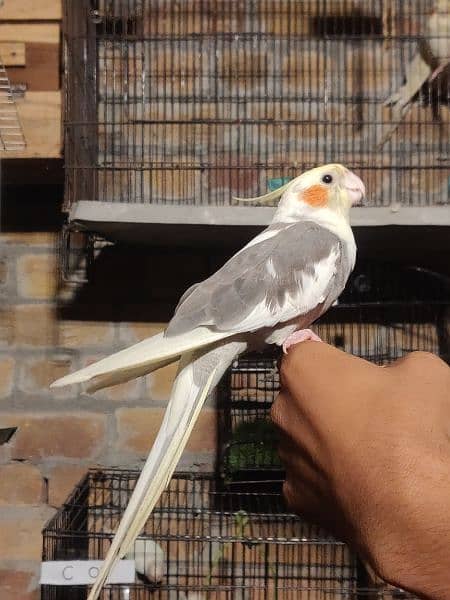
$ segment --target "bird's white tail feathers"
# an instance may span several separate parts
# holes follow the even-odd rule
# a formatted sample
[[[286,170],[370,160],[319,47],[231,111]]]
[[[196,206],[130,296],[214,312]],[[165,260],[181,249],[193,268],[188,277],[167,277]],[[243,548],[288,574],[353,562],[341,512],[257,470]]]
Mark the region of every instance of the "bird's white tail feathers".
[[[125,382],[129,380],[149,373],[178,359],[183,353],[212,344],[217,341],[230,335],[223,332],[214,332],[206,327],[199,327],[192,331],[178,336],[166,337],[161,333],[146,339],[130,347],[109,356],[91,365],[57,380],[49,387],[61,387],[76,383],[91,382],[87,390],[91,392],[112,385]]]
[[[96,581],[91,590],[87,600],[96,600],[116,561],[126,554],[143,527],[160,496],[169,482],[188,440],[209,391],[218,381],[236,355],[245,350],[246,344],[242,342],[231,342],[208,350],[199,349],[182,355],[177,376],[174,383],[170,400],[160,430],[142,471]]]

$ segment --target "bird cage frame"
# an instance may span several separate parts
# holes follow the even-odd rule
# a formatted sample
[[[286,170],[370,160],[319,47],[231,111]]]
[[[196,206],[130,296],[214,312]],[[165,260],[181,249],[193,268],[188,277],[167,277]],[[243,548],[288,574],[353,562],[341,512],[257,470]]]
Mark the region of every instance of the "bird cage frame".
[[[107,585],[102,592],[102,600],[307,600],[314,598],[341,600],[371,598],[374,593],[379,600],[414,599],[412,595],[383,584],[367,573],[362,564],[345,545],[286,510],[281,495],[272,493],[262,494],[251,492],[229,495],[211,474],[179,473],[174,476],[138,538],[159,545],[161,566],[151,572],[161,573],[158,581],[145,580],[137,575],[135,584]],[[44,530],[43,560],[101,559],[109,547],[116,527],[138,478],[138,472],[121,470],[90,471]],[[41,600],[86,600],[88,586],[65,586],[43,585]]]
[[[340,161],[357,170],[368,186],[370,206],[431,206],[448,204],[449,106],[449,69],[430,76],[401,113],[384,104],[396,94],[408,76],[409,63],[429,41],[450,45],[450,16],[442,10],[443,0],[250,0],[180,0],[65,0],[65,96],[66,210],[81,201],[182,206],[231,205],[233,196],[256,196],[265,192],[272,182],[298,175],[301,171],[321,163]],[[426,34],[433,7],[440,11],[442,30]]]

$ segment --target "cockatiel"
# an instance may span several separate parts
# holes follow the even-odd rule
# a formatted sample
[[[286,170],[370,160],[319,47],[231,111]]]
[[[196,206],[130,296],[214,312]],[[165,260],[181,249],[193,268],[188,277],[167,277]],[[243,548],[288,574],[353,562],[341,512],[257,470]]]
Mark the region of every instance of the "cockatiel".
[[[448,65],[450,61],[450,0],[436,0],[434,9],[426,22],[423,38],[419,40],[417,52],[406,68],[405,83],[385,101],[384,106],[393,106],[392,115],[393,124],[383,134],[379,147],[383,146],[397,128],[400,122],[407,113],[408,107],[414,97],[427,81],[432,82]]]
[[[331,306],[343,289],[355,263],[356,247],[349,221],[349,212],[352,205],[361,201],[365,194],[364,184],[357,176],[340,164],[330,164],[305,172],[277,190],[255,199],[261,202],[281,198],[271,224],[236,254],[219,270],[203,282],[194,285],[184,293],[166,330],[131,347],[54,382],[53,388],[88,381],[90,391],[117,384],[149,373],[180,358],[179,366],[161,428],[142,471],[88,600],[96,599],[115,561],[127,553],[169,481],[177,464],[208,393],[218,382],[233,360],[244,351],[275,343],[282,346],[285,351],[293,344],[306,339],[319,339],[307,327]]]
[[[165,555],[161,546],[151,539],[147,538],[137,538],[130,549],[125,555],[125,559],[135,560],[135,569],[138,576],[146,582],[155,583],[159,583],[163,580],[165,573]]]

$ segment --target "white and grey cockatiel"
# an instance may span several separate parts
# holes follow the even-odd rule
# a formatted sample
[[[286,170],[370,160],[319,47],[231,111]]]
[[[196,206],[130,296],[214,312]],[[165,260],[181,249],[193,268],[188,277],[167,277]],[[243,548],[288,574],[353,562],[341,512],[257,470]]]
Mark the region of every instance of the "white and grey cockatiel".
[[[434,9],[426,21],[423,36],[419,41],[417,52],[407,66],[405,76],[405,83],[384,102],[385,106],[392,106],[392,123],[387,130],[383,132],[379,148],[388,140],[408,111],[411,101],[427,81],[431,82],[450,64],[450,0],[435,0]]]
[[[90,391],[117,384],[149,373],[180,358],[179,366],[166,412],[160,430],[142,471],[88,600],[96,599],[115,561],[127,553],[169,481],[177,464],[208,393],[218,382],[235,357],[249,349],[261,348],[266,344],[282,344],[285,351],[293,344],[306,339],[319,339],[309,330],[304,330],[333,304],[343,289],[355,263],[356,247],[349,221],[350,207],[364,198],[365,189],[361,179],[340,164],[330,164],[307,171],[277,190],[254,200],[271,201],[281,196],[280,202],[270,225],[236,254],[221,268],[206,280],[189,288],[182,297],[165,331],[54,382],[53,388],[88,381]]]
[[[143,579],[147,583],[159,584],[164,579],[165,571],[165,562],[166,558],[163,550],[160,545],[150,538],[138,538],[125,555],[124,558],[135,561],[135,570],[139,578]]]

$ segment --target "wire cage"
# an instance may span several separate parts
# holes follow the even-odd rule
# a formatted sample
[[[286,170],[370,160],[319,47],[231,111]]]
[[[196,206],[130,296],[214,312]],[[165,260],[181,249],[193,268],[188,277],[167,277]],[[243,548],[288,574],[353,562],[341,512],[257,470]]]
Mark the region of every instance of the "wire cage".
[[[230,205],[233,196],[255,196],[317,164],[340,161],[359,171],[369,190],[372,206],[429,206],[449,203],[449,78],[450,14],[447,0],[126,0],[65,0],[65,84],[66,209],[78,201],[178,205]],[[412,83],[419,74],[423,81],[416,91]]]
[[[443,275],[415,267],[407,268],[390,264],[377,263],[358,266],[352,275],[337,304],[313,326],[323,340],[350,353],[380,365],[389,363],[410,352],[419,350],[433,352],[450,363],[450,279]],[[230,490],[279,490],[284,477],[276,451],[276,433],[269,420],[270,408],[279,390],[279,377],[277,363],[280,356],[279,349],[263,354],[251,354],[236,360],[224,378],[218,395],[219,423],[218,429],[219,461],[218,468],[224,479],[224,485]]]
[[[294,515],[283,511],[283,502],[280,494],[243,493],[232,497],[218,487],[214,476],[207,474],[178,473],[171,481],[128,557],[135,557],[141,551],[135,585],[106,585],[101,595],[102,600],[334,600],[414,598],[409,594],[374,581],[347,547]],[[91,471],[44,530],[43,560],[102,559],[109,546],[119,520],[137,480],[137,471]],[[86,600],[87,586],[56,586],[42,585],[42,600]],[[244,510],[235,505],[238,496],[243,502]]]

